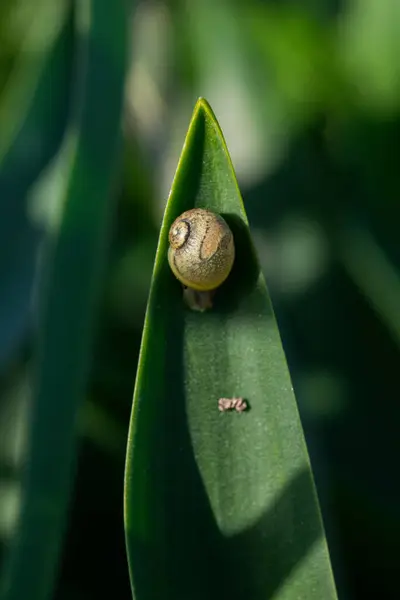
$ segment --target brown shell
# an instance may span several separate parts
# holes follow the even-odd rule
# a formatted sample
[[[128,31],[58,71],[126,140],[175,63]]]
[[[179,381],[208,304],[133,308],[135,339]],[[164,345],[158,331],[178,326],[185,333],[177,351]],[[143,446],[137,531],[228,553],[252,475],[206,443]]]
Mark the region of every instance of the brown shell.
[[[193,289],[203,291],[215,289],[229,276],[234,260],[235,252],[232,232],[222,217],[210,211],[202,209],[192,209],[185,212],[174,221],[169,232],[170,247],[168,253],[168,260],[174,274],[184,285]]]

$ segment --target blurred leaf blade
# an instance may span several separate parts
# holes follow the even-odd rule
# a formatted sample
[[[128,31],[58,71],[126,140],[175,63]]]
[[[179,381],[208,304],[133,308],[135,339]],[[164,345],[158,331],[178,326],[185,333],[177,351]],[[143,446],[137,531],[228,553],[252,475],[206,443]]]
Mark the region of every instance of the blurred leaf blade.
[[[65,1],[56,3],[51,0],[41,0],[40,4],[30,5],[26,4],[16,7],[23,13],[23,24],[21,28],[26,34],[21,42],[18,55],[14,61],[14,65],[5,83],[0,99],[0,162],[1,162],[21,129],[30,105],[33,101],[40,77],[46,66],[46,61],[50,52],[56,44],[69,15],[69,3]]]
[[[120,124],[127,45],[127,9],[122,3],[110,4],[106,0],[92,1],[83,0],[76,3],[76,26],[78,43],[75,97],[76,103],[60,158],[65,176],[57,191],[57,218],[49,222],[49,237],[46,258],[47,271],[41,289],[41,310],[37,349],[37,360],[26,452],[26,463],[22,474],[20,514],[6,560],[0,596],[6,600],[19,600],[23,598],[42,600],[52,597],[70,493],[76,446],[77,413],[84,394],[93,334],[94,314],[98,298],[100,279],[104,263],[112,205],[111,189],[120,134]]]
[[[196,106],[167,205],[161,230],[147,312],[134,397],[127,454],[125,490],[125,527],[132,588],[135,596],[141,600],[157,597],[179,598],[292,599],[296,598],[335,599],[336,595],[317,498],[296,404],[276,323],[266,287],[252,246],[245,212],[228,152],[219,126],[208,104],[201,98]],[[183,211],[194,207],[207,208],[223,215],[233,229],[237,254],[232,274],[217,293],[214,308],[202,315],[184,308],[180,286],[170,272],[167,261],[168,231],[173,220]],[[218,398],[244,396],[251,406],[244,414],[218,413]]]
[[[38,248],[42,235],[27,209],[28,193],[34,181],[58,150],[68,121],[74,40],[72,9],[66,15],[62,12],[62,26],[40,56],[40,60],[26,57],[26,53],[21,52],[15,59],[14,70],[21,74],[18,78],[11,75],[8,85],[17,89],[10,95],[27,94],[23,108],[16,100],[11,108],[0,93],[0,112],[4,120],[5,128],[0,127],[0,146],[5,152],[0,163],[0,196],[2,200],[0,222],[0,236],[7,251],[0,255],[0,294],[4,298],[0,312],[0,328],[2,332],[0,348],[0,370],[15,350],[26,332],[31,316],[31,299],[35,276]],[[14,124],[13,135],[8,138],[10,122]],[[40,6],[35,8],[39,17],[43,16]],[[27,80],[22,77],[24,73],[28,75]]]

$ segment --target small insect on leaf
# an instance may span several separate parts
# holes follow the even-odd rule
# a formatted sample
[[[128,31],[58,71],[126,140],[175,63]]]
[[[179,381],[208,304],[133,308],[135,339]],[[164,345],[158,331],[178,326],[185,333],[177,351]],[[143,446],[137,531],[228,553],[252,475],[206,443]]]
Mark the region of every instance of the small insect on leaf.
[[[241,396],[236,398],[220,398],[218,402],[218,407],[221,412],[229,411],[231,410],[235,410],[238,412],[245,412],[248,408],[248,403]]]

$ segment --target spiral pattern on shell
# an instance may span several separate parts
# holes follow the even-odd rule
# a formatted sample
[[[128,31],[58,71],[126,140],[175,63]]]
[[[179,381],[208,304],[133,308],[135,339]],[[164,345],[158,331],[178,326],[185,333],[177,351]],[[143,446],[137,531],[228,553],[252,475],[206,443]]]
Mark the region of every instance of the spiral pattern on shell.
[[[228,276],[233,265],[235,254],[233,235],[225,220],[219,215],[204,209],[192,209],[185,212],[174,221],[169,232],[169,243],[168,260],[173,273],[182,284],[195,290],[204,291],[213,290],[221,285]]]

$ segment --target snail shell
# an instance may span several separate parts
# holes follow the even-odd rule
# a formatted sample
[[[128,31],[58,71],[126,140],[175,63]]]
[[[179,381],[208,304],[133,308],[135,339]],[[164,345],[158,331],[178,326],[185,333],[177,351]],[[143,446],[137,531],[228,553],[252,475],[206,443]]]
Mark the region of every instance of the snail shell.
[[[213,290],[220,286],[228,276],[233,266],[235,251],[232,232],[226,222],[221,216],[204,209],[192,209],[180,215],[173,223],[169,232],[169,240],[168,261],[175,276],[184,285],[194,290],[203,291]]]

